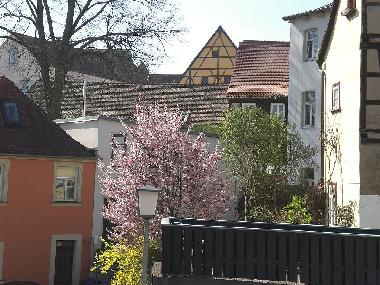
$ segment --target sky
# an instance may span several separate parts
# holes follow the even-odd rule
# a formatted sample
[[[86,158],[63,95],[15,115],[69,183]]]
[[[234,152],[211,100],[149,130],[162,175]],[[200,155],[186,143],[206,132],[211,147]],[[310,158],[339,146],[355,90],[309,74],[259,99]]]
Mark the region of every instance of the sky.
[[[245,40],[277,40],[288,41],[290,32],[288,22],[282,20],[282,17],[317,8],[333,1],[331,0],[178,0],[180,13],[183,19],[183,24],[188,31],[181,36],[181,41],[175,40],[171,45],[166,47],[168,58],[162,65],[151,70],[157,73],[177,73],[182,74],[218,27],[220,24],[238,47],[239,42]]]

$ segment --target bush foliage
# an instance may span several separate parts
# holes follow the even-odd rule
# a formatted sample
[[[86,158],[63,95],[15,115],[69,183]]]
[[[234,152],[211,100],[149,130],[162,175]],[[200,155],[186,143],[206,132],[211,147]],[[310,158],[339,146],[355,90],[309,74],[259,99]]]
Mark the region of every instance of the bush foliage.
[[[127,241],[119,241],[116,243],[107,242],[103,240],[104,248],[96,255],[94,264],[91,271],[99,270],[102,274],[111,274],[112,278],[110,285],[138,285],[141,283],[143,250],[143,238],[141,237],[137,239],[135,244],[128,244]],[[160,249],[157,241],[151,239],[149,243],[150,260],[150,264],[160,259]],[[151,269],[151,265],[147,267]]]
[[[282,210],[282,214],[284,222],[295,224],[310,224],[312,221],[312,217],[307,208],[307,202],[306,197],[296,195],[292,197],[292,201]]]
[[[313,147],[304,145],[300,136],[295,130],[294,126],[289,125],[277,116],[271,115],[258,108],[231,108],[226,114],[225,118],[220,127],[221,138],[223,150],[223,159],[230,173],[238,179],[241,189],[241,193],[245,198],[244,208],[245,216],[250,220],[258,220],[271,222],[278,221],[281,217],[280,213],[283,208],[290,203],[294,195],[304,195],[309,187],[305,182],[303,174],[305,168],[312,168],[315,164],[313,160],[317,149]]]

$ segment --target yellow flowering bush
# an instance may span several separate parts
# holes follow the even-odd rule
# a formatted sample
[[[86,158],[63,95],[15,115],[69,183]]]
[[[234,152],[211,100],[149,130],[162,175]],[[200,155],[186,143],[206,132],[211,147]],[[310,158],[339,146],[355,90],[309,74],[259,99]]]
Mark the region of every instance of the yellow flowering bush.
[[[131,244],[124,240],[116,243],[107,242],[103,240],[104,248],[96,255],[94,264],[90,271],[100,270],[99,271],[104,274],[111,272],[112,274],[112,279],[110,285],[139,285],[141,282],[143,250],[143,237],[137,239],[135,243]],[[156,260],[159,255],[159,249],[157,241],[150,240],[149,244],[150,248],[150,259],[150,265]],[[151,266],[149,266],[147,271],[150,271]]]

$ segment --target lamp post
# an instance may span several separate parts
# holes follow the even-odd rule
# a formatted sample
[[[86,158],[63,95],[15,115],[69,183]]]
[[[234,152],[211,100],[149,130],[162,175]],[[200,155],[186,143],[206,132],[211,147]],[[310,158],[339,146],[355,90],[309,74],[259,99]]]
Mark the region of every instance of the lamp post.
[[[148,256],[148,246],[149,224],[149,219],[154,217],[156,209],[158,197],[159,189],[150,185],[146,185],[137,189],[138,193],[138,202],[140,215],[144,221],[144,237],[143,260],[143,269],[141,285],[147,285],[147,278]]]

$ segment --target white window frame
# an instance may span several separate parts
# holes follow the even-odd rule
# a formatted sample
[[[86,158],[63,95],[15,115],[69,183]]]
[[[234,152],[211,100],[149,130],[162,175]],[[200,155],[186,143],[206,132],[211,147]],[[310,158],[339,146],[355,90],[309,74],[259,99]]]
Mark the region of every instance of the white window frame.
[[[112,133],[111,136],[111,154],[110,158],[113,159],[115,155],[115,151],[117,148],[118,147],[122,147],[125,149],[127,149],[127,145],[126,134],[121,132],[117,133]],[[118,139],[119,138],[123,138],[123,142],[119,142]]]
[[[271,114],[274,114],[278,116],[282,119],[285,120],[285,111],[286,113],[285,104],[283,103],[271,103]],[[283,112],[281,113],[279,112],[279,108],[280,106],[283,107]],[[274,110],[275,108],[276,110],[276,111]]]
[[[336,112],[341,110],[340,97],[340,82],[336,83],[335,83],[332,88],[332,93],[331,110],[332,112]]]
[[[7,159],[0,159],[0,169],[1,167],[0,176],[0,204],[3,203],[7,203],[8,201],[7,197],[8,191],[8,175],[10,163],[11,162]]]
[[[82,249],[82,235],[75,234],[73,235],[52,235],[51,238],[50,260],[49,281],[49,285],[54,285],[55,269],[56,247],[57,241],[62,240],[69,240],[74,241],[74,250],[72,270],[72,285],[79,285],[80,281],[81,266],[82,262],[81,263]]]
[[[55,162],[54,167],[54,173],[53,194],[53,202],[56,203],[77,203],[81,202],[81,198],[82,178],[82,174],[83,168],[81,164],[80,163],[66,162]],[[64,182],[64,190],[66,194],[67,182],[70,181],[74,180],[75,182],[74,194],[75,198],[73,199],[69,199],[57,200],[55,197],[56,185],[57,179],[65,181]],[[72,179],[68,177],[57,177],[57,171],[59,167],[72,167],[77,168],[77,175],[76,179]]]
[[[317,59],[318,55],[318,29],[316,28],[311,28],[313,29],[309,29],[304,32],[304,47],[305,61],[314,61]],[[309,48],[309,41],[311,44],[311,54],[310,56],[308,52]],[[314,35],[315,33],[315,37],[313,37],[309,38],[309,35],[313,33]]]
[[[315,115],[316,105],[315,98],[316,100],[315,92],[313,91],[306,91],[302,93],[302,127],[305,128],[314,128],[315,126]],[[313,103],[307,102],[307,100],[306,99],[308,94],[313,94],[314,98],[314,102]],[[309,123],[308,125],[306,121],[307,117],[307,110],[308,106],[310,108],[309,117]]]
[[[242,107],[246,108],[249,107],[256,107],[256,103],[242,103]]]

